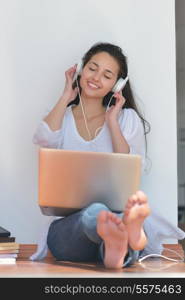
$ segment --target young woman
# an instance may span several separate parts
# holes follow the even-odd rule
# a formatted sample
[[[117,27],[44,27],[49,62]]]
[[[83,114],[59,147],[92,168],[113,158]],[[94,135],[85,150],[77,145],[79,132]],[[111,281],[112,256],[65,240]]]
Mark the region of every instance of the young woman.
[[[140,154],[144,165],[145,158],[147,123],[138,111],[128,80],[124,88],[117,93],[113,93],[115,85],[120,78],[125,79],[128,75],[128,71],[126,59],[120,47],[107,43],[100,43],[93,46],[84,56],[82,60],[82,70],[78,75],[76,81],[73,80],[76,72],[76,65],[65,72],[66,80],[65,87],[62,95],[53,109],[40,124],[34,136],[33,142],[43,147],[58,148],[73,150],[107,152]],[[95,203],[84,209],[67,217],[54,220],[50,225],[47,235],[47,244],[52,254],[57,260],[80,261],[102,261],[107,268],[119,268],[133,263],[147,244],[147,239],[143,228],[143,224],[150,211],[145,194],[139,191],[128,200],[125,211],[117,215],[112,212],[102,203]]]

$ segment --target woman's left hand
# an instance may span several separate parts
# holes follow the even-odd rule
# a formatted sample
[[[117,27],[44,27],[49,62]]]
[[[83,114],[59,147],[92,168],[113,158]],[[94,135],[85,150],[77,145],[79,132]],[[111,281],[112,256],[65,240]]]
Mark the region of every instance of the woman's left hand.
[[[112,124],[110,123],[118,120],[119,113],[122,109],[122,107],[126,101],[126,99],[122,96],[122,92],[120,91],[119,93],[115,93],[114,96],[116,98],[116,102],[114,106],[113,104],[108,110],[105,115],[105,119],[108,124]]]

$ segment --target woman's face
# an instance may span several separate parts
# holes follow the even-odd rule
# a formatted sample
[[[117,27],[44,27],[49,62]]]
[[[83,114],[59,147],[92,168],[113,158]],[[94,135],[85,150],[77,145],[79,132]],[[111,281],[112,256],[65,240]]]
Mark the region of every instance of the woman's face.
[[[91,57],[91,58],[84,67],[82,71],[80,81],[80,85],[82,89],[82,93],[87,96],[90,97],[99,98],[103,98],[107,93],[111,91],[115,83],[116,83],[119,71],[119,66],[117,62],[114,57],[105,52],[100,52]]]

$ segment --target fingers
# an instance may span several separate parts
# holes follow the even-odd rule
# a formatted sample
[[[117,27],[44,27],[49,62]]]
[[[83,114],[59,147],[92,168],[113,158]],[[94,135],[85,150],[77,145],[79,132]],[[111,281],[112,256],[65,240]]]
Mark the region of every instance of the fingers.
[[[71,80],[72,80],[74,75],[76,71],[77,64],[67,70],[65,73],[66,79]]]
[[[114,95],[116,99],[116,101],[115,105],[111,107],[113,109],[109,109],[108,113],[109,111],[109,113],[114,112],[116,114],[118,114],[121,110],[126,100],[120,93],[115,93]]]
[[[116,99],[116,105],[120,104],[118,105],[122,107],[126,101],[126,100],[122,95],[121,91],[119,92],[114,94],[114,96]]]

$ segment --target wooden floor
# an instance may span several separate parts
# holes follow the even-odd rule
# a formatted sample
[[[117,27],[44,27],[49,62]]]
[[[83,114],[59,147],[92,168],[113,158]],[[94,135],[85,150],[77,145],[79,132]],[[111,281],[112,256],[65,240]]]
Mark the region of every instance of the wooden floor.
[[[31,254],[35,251],[37,245],[20,245],[20,252],[16,264],[8,265],[0,265],[0,277],[6,278],[15,277],[85,277],[185,277],[185,262],[174,262],[161,258],[148,258],[141,263],[137,263],[127,268],[123,268],[116,270],[111,270],[105,269],[103,265],[91,263],[87,263],[57,262],[54,259],[49,252],[46,259],[42,261],[33,262],[28,259]],[[184,256],[184,252],[180,244],[175,245],[169,244],[171,245],[164,245],[165,247],[177,251],[179,255]],[[167,256],[175,259],[179,259],[179,257],[173,253],[164,250],[163,254]]]

